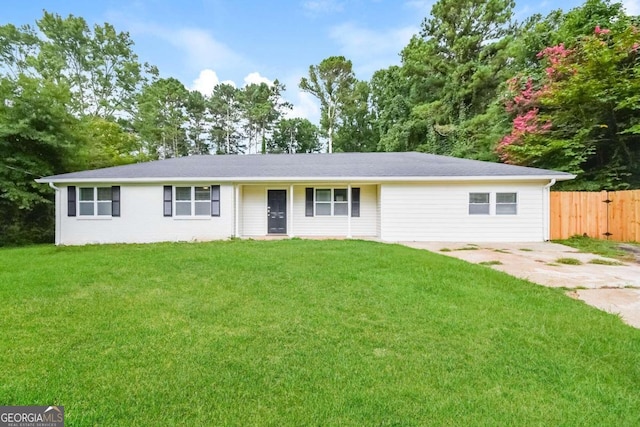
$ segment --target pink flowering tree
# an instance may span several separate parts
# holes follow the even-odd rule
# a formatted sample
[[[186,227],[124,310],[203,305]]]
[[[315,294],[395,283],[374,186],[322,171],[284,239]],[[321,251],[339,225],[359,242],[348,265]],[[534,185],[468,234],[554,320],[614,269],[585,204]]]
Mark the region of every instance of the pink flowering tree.
[[[560,44],[543,49],[538,55],[540,73],[535,76],[517,76],[509,81],[504,103],[506,111],[512,121],[511,131],[498,142],[496,150],[502,161],[508,163],[564,170],[578,175],[577,185],[581,188],[623,188],[636,181],[640,183],[640,33],[634,26],[617,32],[596,25],[592,35],[582,38],[571,50]]]

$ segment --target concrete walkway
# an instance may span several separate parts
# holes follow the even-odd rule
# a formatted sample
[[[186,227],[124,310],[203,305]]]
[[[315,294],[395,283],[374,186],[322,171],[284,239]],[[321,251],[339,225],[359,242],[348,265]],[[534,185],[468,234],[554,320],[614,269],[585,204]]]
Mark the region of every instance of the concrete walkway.
[[[570,247],[550,242],[528,243],[476,243],[400,242],[410,247],[429,250],[441,254],[458,258],[473,263],[495,263],[491,268],[502,271],[506,273],[544,286],[566,288],[571,290],[568,294],[593,306],[611,313],[619,314],[625,322],[640,329],[640,264],[632,263],[624,263],[620,265],[610,265],[590,264],[595,259],[615,263],[619,261],[587,253],[581,253]],[[557,262],[560,258],[570,258],[580,261],[581,265],[570,265]]]

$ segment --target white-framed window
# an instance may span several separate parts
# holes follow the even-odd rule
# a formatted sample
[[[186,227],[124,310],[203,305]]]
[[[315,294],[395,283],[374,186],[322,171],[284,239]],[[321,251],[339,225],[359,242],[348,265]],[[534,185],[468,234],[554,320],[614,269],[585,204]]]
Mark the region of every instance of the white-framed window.
[[[513,192],[508,193],[496,193],[496,215],[517,215],[517,193]]]
[[[468,211],[470,215],[490,215],[490,193],[479,193],[469,193],[469,209]]]
[[[212,200],[210,186],[193,186],[183,187],[175,186],[175,216],[211,216]]]
[[[332,202],[331,204],[332,196],[332,189],[315,189],[315,214],[318,216],[328,216],[332,215]]]
[[[346,188],[328,189],[317,188],[315,191],[315,216],[344,216],[348,215],[348,196]]]
[[[348,201],[347,188],[344,189],[334,189],[333,196],[333,208],[335,216],[348,216]]]
[[[112,216],[112,187],[80,187],[79,190],[78,206],[79,216]]]
[[[349,202],[351,202],[351,217],[360,217],[360,187],[351,187],[351,197],[348,198],[348,188],[321,188],[307,187],[305,190],[305,216],[309,217],[318,216],[347,216],[349,213]]]

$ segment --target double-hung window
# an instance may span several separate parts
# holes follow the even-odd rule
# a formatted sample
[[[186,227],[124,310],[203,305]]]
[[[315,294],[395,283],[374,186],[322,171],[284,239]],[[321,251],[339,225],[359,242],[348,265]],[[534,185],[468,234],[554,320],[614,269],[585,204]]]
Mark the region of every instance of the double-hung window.
[[[164,186],[164,205],[163,212],[164,216],[191,217],[220,216],[220,185],[214,185],[212,186],[177,186],[173,188],[170,186]],[[172,195],[174,198],[174,209],[172,209]]]
[[[351,216],[356,217],[360,217],[360,188],[351,188],[351,199],[349,201],[348,188],[306,188],[306,195],[305,212],[306,216],[347,216],[349,213],[349,202],[351,202]]]
[[[80,217],[95,217],[120,216],[120,186],[100,187],[83,187],[77,188],[74,186],[68,186],[68,216],[76,216],[76,211]]]
[[[468,213],[471,215],[488,215],[492,214],[499,215],[517,215],[517,193],[513,192],[506,193],[495,193],[495,210],[492,210],[492,197],[491,193],[485,192],[480,193],[469,193],[469,204]]]
[[[332,196],[332,189],[315,189],[315,214],[318,216],[328,216],[332,215],[332,202],[331,204]]]
[[[341,188],[343,189],[315,189],[316,195],[315,211],[317,216],[344,216],[348,215],[348,204],[347,189]]]
[[[333,210],[335,216],[344,216],[348,215],[348,202],[347,189],[333,189]]]
[[[469,215],[490,215],[490,193],[469,193]]]
[[[517,215],[517,193],[496,193],[496,215]]]

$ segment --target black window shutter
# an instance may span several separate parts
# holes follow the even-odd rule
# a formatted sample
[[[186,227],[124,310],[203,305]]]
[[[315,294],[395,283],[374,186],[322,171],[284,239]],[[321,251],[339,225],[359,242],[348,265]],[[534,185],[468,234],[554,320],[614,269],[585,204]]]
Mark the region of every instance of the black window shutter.
[[[211,216],[218,217],[220,216],[220,185],[212,185],[211,188]]]
[[[165,217],[171,217],[172,215],[172,186],[164,186],[164,194],[163,213]]]
[[[305,207],[305,216],[309,217],[313,217],[314,215],[313,194],[314,189],[312,188],[306,188]]]
[[[68,195],[67,199],[68,203],[68,216],[71,217],[75,217],[76,215],[76,186],[68,186]]]
[[[112,202],[111,207],[112,205],[112,216],[115,217],[120,217],[120,209],[121,205],[120,198],[120,186],[112,186],[112,196],[111,198]]]
[[[352,188],[351,191],[351,216],[354,217],[360,217],[360,188]]]

